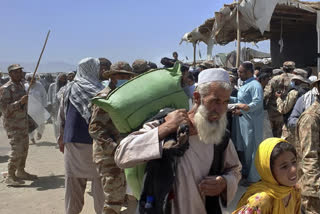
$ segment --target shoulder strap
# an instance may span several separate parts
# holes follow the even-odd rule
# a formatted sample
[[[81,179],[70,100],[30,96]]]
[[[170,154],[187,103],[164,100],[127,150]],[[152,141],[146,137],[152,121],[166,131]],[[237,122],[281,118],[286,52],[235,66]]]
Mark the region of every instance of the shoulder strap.
[[[230,131],[227,129],[226,128],[225,134],[221,142],[221,143],[214,145],[214,157],[213,162],[211,166],[210,173],[209,175],[218,175],[221,173],[223,164],[223,155],[225,150],[228,145],[230,138]]]
[[[223,163],[224,159],[223,155],[225,150],[229,143],[230,137],[230,131],[226,128],[225,135],[222,140],[221,143],[214,145],[214,157],[209,174],[210,175],[221,175],[222,173]],[[214,214],[222,214],[222,213],[219,201],[219,196],[215,196],[213,197],[207,196],[206,199],[206,209],[207,213]],[[227,204],[223,204],[224,207]]]

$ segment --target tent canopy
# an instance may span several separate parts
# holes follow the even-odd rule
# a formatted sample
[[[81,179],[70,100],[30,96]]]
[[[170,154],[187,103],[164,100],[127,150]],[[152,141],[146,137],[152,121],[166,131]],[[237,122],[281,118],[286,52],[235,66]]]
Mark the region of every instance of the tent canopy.
[[[302,2],[294,0],[248,0],[240,2],[240,8],[239,6],[240,18],[241,42],[256,42],[269,39],[271,38],[271,32],[295,32],[299,31],[303,32],[311,25],[316,26],[317,20],[317,12],[320,8],[320,2]],[[204,23],[190,32],[184,35],[181,41],[185,41],[193,43],[202,42],[206,43],[207,45],[212,43],[217,44],[224,45],[233,41],[236,40],[237,32],[236,17],[237,3],[233,3],[231,4],[226,4],[220,11],[215,13],[215,17],[207,19]]]

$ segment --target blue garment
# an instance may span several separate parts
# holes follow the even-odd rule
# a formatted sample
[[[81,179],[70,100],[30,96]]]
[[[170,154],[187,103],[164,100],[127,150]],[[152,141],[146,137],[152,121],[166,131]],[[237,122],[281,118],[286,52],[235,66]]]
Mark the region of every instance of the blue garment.
[[[63,142],[66,143],[77,143],[92,144],[93,142],[88,130],[88,125],[86,121],[77,110],[71,102],[70,101],[67,108],[66,117],[64,131]]]
[[[235,145],[237,150],[244,152],[245,159],[243,165],[243,173],[247,178],[248,182],[256,182],[261,179],[254,165],[254,159],[256,151],[259,145],[263,139],[263,123],[264,119],[263,98],[263,89],[260,83],[253,77],[243,82],[243,85],[239,89],[237,97],[231,97],[231,103],[241,103],[246,104],[250,107],[250,111],[245,111],[241,110],[242,116],[238,117],[235,121],[238,121],[236,127],[236,140]]]
[[[317,94],[316,95],[317,90],[313,89],[312,89],[305,94],[298,98],[298,99],[288,119],[288,121],[287,125],[290,129],[294,129],[300,116],[307,108],[311,106],[312,103],[316,100]]]

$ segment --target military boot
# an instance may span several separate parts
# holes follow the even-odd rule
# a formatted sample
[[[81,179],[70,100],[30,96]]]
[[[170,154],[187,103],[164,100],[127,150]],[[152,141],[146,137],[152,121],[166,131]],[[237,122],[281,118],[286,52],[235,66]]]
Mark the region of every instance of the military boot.
[[[16,176],[19,178],[23,179],[24,180],[34,180],[38,178],[36,175],[33,175],[26,172],[25,171],[24,169],[19,169],[21,170],[17,170]]]
[[[26,183],[15,176],[15,172],[13,171],[8,171],[8,174],[5,180],[5,182],[7,185],[8,186],[18,186],[23,184]]]

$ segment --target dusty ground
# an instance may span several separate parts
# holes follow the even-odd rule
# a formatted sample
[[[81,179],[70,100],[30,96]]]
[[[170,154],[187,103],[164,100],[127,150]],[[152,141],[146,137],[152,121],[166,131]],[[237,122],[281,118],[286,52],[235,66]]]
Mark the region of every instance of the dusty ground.
[[[38,175],[38,179],[34,181],[26,181],[25,185],[18,187],[7,187],[3,181],[2,175],[0,175],[0,213],[4,213],[45,214],[64,214],[64,177],[63,156],[59,151],[54,140],[53,133],[53,129],[51,125],[46,125],[46,127],[43,138],[34,145],[30,145],[29,150],[29,154],[27,160],[26,171]],[[0,172],[3,172],[7,171],[8,152],[10,151],[8,140],[2,126],[2,122],[0,122]],[[85,195],[85,203],[82,214],[89,214],[94,213],[92,197],[87,192]],[[245,190],[243,187],[239,187],[239,190],[235,199],[225,213],[230,213],[234,208],[237,202]],[[134,208],[131,208],[125,212],[129,214],[134,213]]]

